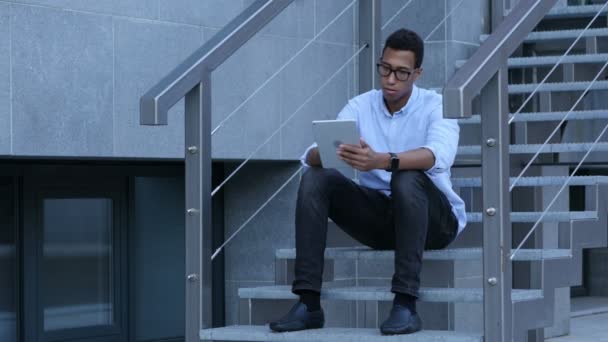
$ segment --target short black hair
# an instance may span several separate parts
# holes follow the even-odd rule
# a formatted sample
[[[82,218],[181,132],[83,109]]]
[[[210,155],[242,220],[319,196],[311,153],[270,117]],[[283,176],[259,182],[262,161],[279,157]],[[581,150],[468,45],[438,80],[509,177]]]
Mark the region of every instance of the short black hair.
[[[403,50],[412,51],[415,56],[415,68],[420,68],[422,64],[424,56],[424,43],[420,37],[416,32],[406,29],[402,28],[394,32],[386,39],[384,47],[382,53],[388,48],[396,50]]]

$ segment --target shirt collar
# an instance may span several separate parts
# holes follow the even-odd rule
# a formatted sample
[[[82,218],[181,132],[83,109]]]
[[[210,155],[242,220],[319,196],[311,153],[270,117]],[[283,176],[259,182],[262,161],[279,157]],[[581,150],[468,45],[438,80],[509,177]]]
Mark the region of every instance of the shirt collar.
[[[408,114],[413,108],[418,99],[419,93],[419,88],[415,85],[413,85],[412,93],[405,106],[391,115],[391,114],[388,110],[384,101],[383,95],[381,89],[379,92],[380,96],[379,97],[380,101],[379,102],[381,112],[385,115],[389,117],[394,117]]]

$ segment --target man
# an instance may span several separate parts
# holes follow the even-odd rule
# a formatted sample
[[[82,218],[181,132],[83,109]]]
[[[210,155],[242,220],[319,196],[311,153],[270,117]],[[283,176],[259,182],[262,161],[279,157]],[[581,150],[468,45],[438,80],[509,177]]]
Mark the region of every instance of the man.
[[[416,87],[414,83],[422,75],[423,42],[415,32],[401,29],[389,35],[376,69],[381,77],[382,90],[373,90],[352,99],[338,115],[338,119],[356,119],[361,138],[360,145],[341,145],[337,151],[340,158],[359,171],[359,186],[334,169],[322,169],[319,153],[314,143],[304,154],[302,162],[307,167],[300,184],[296,210],[296,245],[295,278],[292,289],[301,299],[281,320],[270,323],[270,328],[277,332],[321,328],[324,323],[324,315],[320,305],[320,297],[328,217],[353,238],[374,249],[395,249],[395,268],[391,290],[395,295],[390,315],[380,328],[382,334],[406,334],[421,330],[421,321],[416,311],[416,301],[420,284],[423,249],[440,249],[446,247],[466,225],[466,216],[463,202],[452,189],[450,179],[450,168],[454,161],[458,144],[459,128],[455,120],[443,119],[442,97],[434,92]]]

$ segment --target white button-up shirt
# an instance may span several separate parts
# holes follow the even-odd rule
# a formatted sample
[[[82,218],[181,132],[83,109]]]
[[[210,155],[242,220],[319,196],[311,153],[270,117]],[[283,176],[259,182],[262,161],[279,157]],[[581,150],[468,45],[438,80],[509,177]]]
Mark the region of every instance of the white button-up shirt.
[[[452,206],[452,210],[458,221],[458,234],[462,231],[466,224],[466,214],[464,202],[454,191],[450,179],[450,170],[456,155],[459,137],[459,127],[456,120],[443,118],[442,96],[434,92],[414,86],[410,98],[404,107],[391,115],[384,102],[381,90],[372,90],[351,99],[338,115],[337,119],[348,120],[356,120],[360,135],[375,152],[391,152],[398,153],[423,147],[429,150],[434,154],[435,162],[434,166],[424,172],[432,181],[446,196]],[[392,173],[382,170],[375,169],[370,171],[359,173],[359,185],[379,190],[390,196],[390,184]],[[307,167],[306,157],[311,148],[316,147],[316,143],[309,147],[301,158],[302,164]]]

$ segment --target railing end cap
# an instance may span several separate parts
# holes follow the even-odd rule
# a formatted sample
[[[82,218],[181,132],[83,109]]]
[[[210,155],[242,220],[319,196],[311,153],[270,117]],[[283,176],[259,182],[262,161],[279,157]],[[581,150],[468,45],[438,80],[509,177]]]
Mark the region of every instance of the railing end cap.
[[[443,107],[444,117],[447,118],[457,119],[462,118],[469,118],[472,114],[472,106],[470,101],[464,101],[464,93],[462,88],[455,88],[445,87],[443,90]]]
[[[158,98],[145,95],[140,98],[140,125],[150,125],[154,126],[159,125],[168,125],[167,114],[167,109],[160,108]]]

